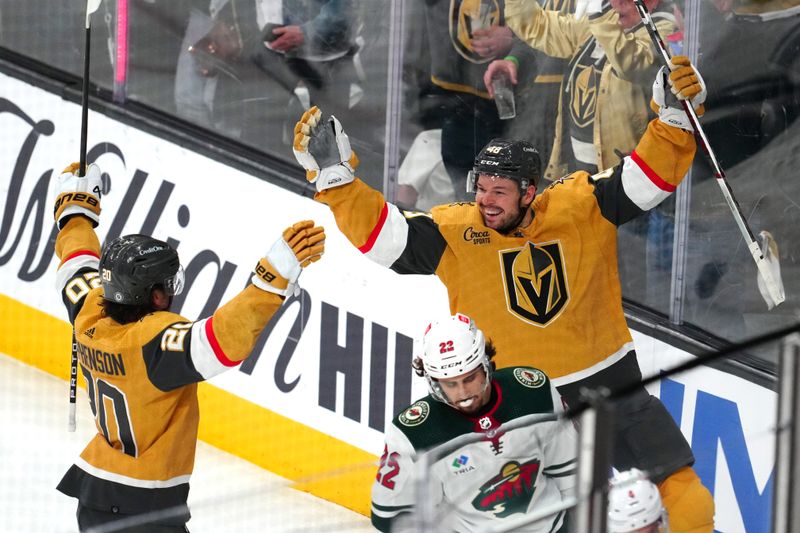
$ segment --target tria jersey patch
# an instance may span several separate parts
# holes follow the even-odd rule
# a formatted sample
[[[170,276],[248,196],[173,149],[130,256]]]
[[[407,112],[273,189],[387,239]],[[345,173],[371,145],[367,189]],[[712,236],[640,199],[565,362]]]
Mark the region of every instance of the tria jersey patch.
[[[488,480],[479,488],[478,494],[472,501],[473,507],[479,511],[491,513],[500,518],[506,517],[515,513],[526,513],[536,488],[536,481],[540,468],[540,460],[536,458],[523,464],[513,460],[502,466],[499,473]]]
[[[411,427],[416,426],[424,422],[430,411],[430,405],[425,401],[422,400],[415,403],[404,411],[398,418],[401,424]]]
[[[559,240],[538,244],[527,242],[523,247],[503,250],[499,252],[508,309],[512,314],[525,321],[540,327],[544,327],[557,318],[569,301],[569,289],[561,246]]]

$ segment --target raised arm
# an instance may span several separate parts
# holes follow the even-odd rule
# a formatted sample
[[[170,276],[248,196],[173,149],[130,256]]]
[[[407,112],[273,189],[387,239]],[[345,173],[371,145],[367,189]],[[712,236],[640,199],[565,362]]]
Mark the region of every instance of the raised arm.
[[[100,251],[100,244],[94,229],[99,224],[101,190],[102,186],[100,168],[96,165],[89,165],[84,177],[77,176],[78,164],[74,162],[61,173],[56,180],[54,216],[59,232],[56,238],[55,252],[60,261],[57,273],[57,285],[67,310],[70,322],[74,324],[75,318],[80,311],[89,292],[100,285],[98,270]]]
[[[285,299],[294,293],[298,278],[305,267],[319,259],[324,251],[325,231],[310,221],[301,221],[287,228],[256,266],[251,279],[252,283],[207,318],[192,322],[172,313],[146,316],[143,326],[150,332],[145,334],[143,356],[147,362],[149,379],[161,390],[171,390],[186,384],[208,379],[236,365],[250,355],[261,332]]]
[[[316,106],[305,113],[295,127],[294,152],[296,159],[306,170],[306,177],[316,188],[315,199],[331,208],[339,228],[352,244],[368,258],[399,273],[434,274],[446,245],[432,217],[427,214],[402,211],[386,200],[384,196],[355,177],[354,171],[359,161],[350,146],[349,139],[338,120],[332,116],[325,120]]]
[[[606,0],[601,3],[602,11],[593,13],[588,17],[589,27],[591,32],[602,47],[616,75],[631,82],[646,84],[651,80],[659,65],[657,53],[653,47],[645,27],[641,24],[627,32],[620,24],[620,15],[610,7],[610,3]],[[660,11],[653,14],[653,18],[660,32],[664,35],[669,35],[676,30],[675,18],[672,14]]]
[[[506,0],[505,7],[506,24],[522,41],[552,57],[563,58],[570,58],[589,36],[589,26],[585,18],[577,19],[570,14],[562,14],[560,11],[543,10],[536,0]]]
[[[615,167],[591,177],[595,184],[595,194],[603,217],[617,225],[624,223],[659,204],[676,189],[690,168],[696,151],[696,144],[690,123],[676,98],[690,100],[698,113],[702,114],[706,92],[703,80],[685,56],[674,56],[673,69],[667,77],[663,68],[657,73],[653,88],[653,98],[651,106],[658,115],[650,124],[633,152]]]

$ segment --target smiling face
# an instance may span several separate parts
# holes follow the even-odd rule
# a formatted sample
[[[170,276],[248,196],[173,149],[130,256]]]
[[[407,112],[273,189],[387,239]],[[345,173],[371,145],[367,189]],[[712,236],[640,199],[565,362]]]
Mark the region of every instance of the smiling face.
[[[481,174],[478,178],[476,185],[476,196],[475,201],[483,219],[484,225],[501,233],[507,233],[519,226],[527,226],[532,216],[528,206],[535,195],[535,186],[529,186],[525,194],[521,196],[519,184],[513,179],[485,174]]]
[[[462,412],[466,414],[472,414],[477,412],[488,403],[491,395],[491,388],[488,386],[486,373],[482,365],[465,374],[457,377],[440,379],[438,382],[450,405]]]

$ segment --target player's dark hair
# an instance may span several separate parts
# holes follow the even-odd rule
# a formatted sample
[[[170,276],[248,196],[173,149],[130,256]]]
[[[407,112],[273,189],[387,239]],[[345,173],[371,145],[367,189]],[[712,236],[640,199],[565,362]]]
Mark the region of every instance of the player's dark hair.
[[[487,339],[485,346],[485,352],[491,366],[493,373],[496,369],[496,364],[493,360],[493,357],[497,354],[496,349],[491,340],[492,339]]]
[[[103,308],[102,312],[102,316],[107,317],[122,325],[137,322],[147,315],[158,310],[153,306],[152,301],[144,304],[136,305],[121,304],[109,300],[101,299],[99,305]],[[160,286],[155,286],[153,289],[159,288],[164,289]]]

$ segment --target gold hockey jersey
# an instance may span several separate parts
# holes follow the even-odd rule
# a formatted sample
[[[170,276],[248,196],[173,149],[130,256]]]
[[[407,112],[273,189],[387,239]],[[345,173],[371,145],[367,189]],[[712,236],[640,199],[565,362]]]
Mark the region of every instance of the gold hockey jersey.
[[[451,311],[470,315],[497,347],[497,367],[531,365],[543,370],[557,386],[578,381],[618,362],[634,347],[623,313],[617,263],[617,226],[656,206],[673,191],[688,170],[696,150],[692,134],[653,119],[634,152],[615,167],[592,177],[581,171],[556,181],[537,195],[531,207],[534,213],[532,224],[503,235],[485,226],[475,204],[460,203],[434,207],[431,213],[402,212],[361,181],[323,191],[315,197],[331,207],[340,229],[366,256],[400,273],[436,274],[447,288]]]
[[[102,290],[98,273],[100,245],[88,219],[75,217],[68,221],[57,237],[56,251],[61,261],[57,277],[63,300],[75,329],[79,372],[85,378],[91,411],[95,418],[97,433],[59,484],[59,490],[80,500],[82,505],[123,514],[136,514],[185,504],[194,461],[199,418],[197,384],[236,365],[250,353],[260,332],[284,300],[277,295],[249,286],[208,318],[193,322],[177,314],[165,311],[154,312],[134,323],[120,324],[102,314]]]

